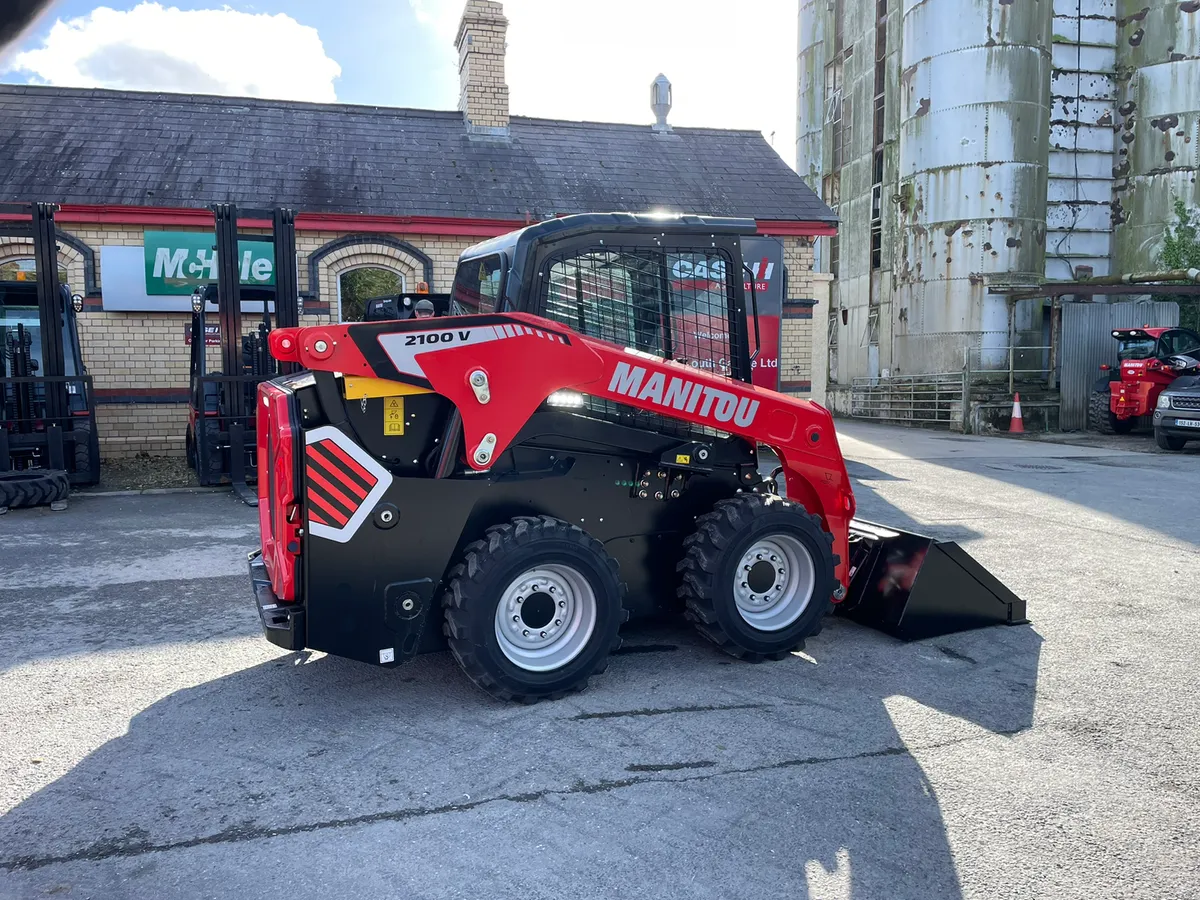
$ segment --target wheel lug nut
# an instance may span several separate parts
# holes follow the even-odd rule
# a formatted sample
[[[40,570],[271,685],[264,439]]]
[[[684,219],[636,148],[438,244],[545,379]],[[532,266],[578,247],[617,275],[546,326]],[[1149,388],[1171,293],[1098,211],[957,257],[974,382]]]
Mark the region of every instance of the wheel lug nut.
[[[780,568],[778,571],[779,574],[782,575],[786,574],[784,569]]]
[[[746,582],[742,582],[741,585],[743,588],[747,588],[748,587],[748,583]]]
[[[515,622],[519,622],[520,620],[520,616],[518,615],[514,615],[513,617],[513,621]]]
[[[565,601],[559,601],[559,607],[561,608],[565,608]]]
[[[561,626],[561,620],[557,619],[554,621],[555,626]]]
[[[762,553],[759,554],[758,553],[756,558],[759,560],[761,560],[764,558]]]
[[[527,629],[522,631],[523,636],[527,637],[529,636],[529,632]]]
[[[547,631],[544,631],[540,632],[540,637],[544,639],[547,635]]]
[[[745,565],[744,567],[744,571],[749,571],[751,568],[751,566],[749,565]]]

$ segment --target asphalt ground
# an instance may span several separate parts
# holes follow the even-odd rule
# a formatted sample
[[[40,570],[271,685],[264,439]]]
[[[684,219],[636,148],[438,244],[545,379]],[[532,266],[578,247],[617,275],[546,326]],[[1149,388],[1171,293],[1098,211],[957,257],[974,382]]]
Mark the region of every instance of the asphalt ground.
[[[1200,496],[1200,458],[849,425],[840,427],[863,517],[958,541],[1027,601],[1032,622],[907,644],[835,618],[803,653],[776,664],[746,665],[723,657],[680,622],[630,628],[624,649],[584,695],[527,708],[495,702],[472,687],[444,653],[390,671],[315,654],[284,653],[262,639],[247,585],[245,554],[257,541],[256,513],[222,493],[79,497],[66,512],[14,511],[0,521],[0,898],[136,898],[699,898],[1200,898],[1200,742],[1197,500]]]

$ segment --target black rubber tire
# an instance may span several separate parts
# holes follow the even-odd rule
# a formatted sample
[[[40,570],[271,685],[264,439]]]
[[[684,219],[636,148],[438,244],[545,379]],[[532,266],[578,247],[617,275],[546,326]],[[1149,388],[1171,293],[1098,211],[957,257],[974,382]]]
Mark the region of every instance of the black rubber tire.
[[[221,430],[219,420],[214,417],[206,417],[202,419],[206,446],[205,453],[207,457],[208,483],[217,484],[226,480],[225,475],[227,468],[225,450],[219,444]],[[194,442],[193,457],[199,462],[199,444]],[[199,477],[199,468],[195,467]]]
[[[34,469],[0,473],[0,508],[13,508],[32,507],[67,499],[70,489],[67,471]]]
[[[189,424],[185,433],[185,456],[188,467],[194,471],[197,466],[196,449],[192,426]]]
[[[620,581],[618,565],[599,542],[578,527],[548,516],[518,517],[488,529],[485,539],[466,546],[462,561],[450,571],[448,588],[443,597],[445,615],[444,630],[452,653],[471,682],[498,699],[526,703],[557,699],[584,689],[591,677],[606,670],[610,654],[620,646],[619,628],[630,616],[624,605],[625,585]],[[528,671],[512,663],[501,650],[495,632],[495,610],[505,588],[517,576],[537,564],[567,563],[586,578],[596,596],[597,618],[592,636],[579,654],[559,669],[547,672]]]
[[[1108,391],[1094,391],[1089,398],[1088,411],[1088,429],[1101,434],[1109,435],[1117,433],[1115,428],[1116,418],[1112,413],[1110,407],[1110,395]]]
[[[1169,451],[1182,451],[1188,441],[1184,438],[1169,435],[1159,428],[1155,428],[1154,433],[1156,444],[1161,449]]]
[[[91,472],[90,442],[91,436],[91,422],[77,422],[74,427],[75,442],[74,447],[74,472],[76,476],[87,475]]]
[[[676,568],[682,576],[678,594],[685,604],[685,614],[702,635],[732,656],[747,661],[779,660],[804,647],[806,638],[819,634],[826,616],[831,610],[838,556],[832,552],[833,537],[823,529],[819,517],[808,513],[803,506],[778,496],[750,493],[717,502],[713,510],[697,519],[697,531],[684,540],[685,555]],[[740,616],[733,595],[734,570],[746,548],[759,538],[781,531],[801,540],[813,559],[817,580],[810,603],[795,622],[776,633],[754,628]]]

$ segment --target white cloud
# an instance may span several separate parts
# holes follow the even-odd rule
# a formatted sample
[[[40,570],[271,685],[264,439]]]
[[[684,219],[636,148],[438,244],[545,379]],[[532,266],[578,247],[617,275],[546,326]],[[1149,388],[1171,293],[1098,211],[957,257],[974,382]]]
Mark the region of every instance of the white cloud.
[[[144,1],[126,12],[100,6],[86,16],[54,22],[41,47],[16,54],[7,69],[36,83],[68,86],[224,94],[326,102],[336,100],[334,81],[341,73],[339,64],[327,56],[317,31],[286,15],[247,14],[227,8],[189,11]]]
[[[606,0],[602,3],[566,2],[562,0],[504,0],[504,12],[509,20],[506,74],[513,114],[566,119],[650,123],[650,83],[662,71],[673,83],[674,107],[668,120],[674,125],[761,130],[788,164],[795,165],[797,25],[797,0],[745,0],[736,4],[723,0]],[[408,0],[419,20],[437,41],[452,41],[465,0]]]

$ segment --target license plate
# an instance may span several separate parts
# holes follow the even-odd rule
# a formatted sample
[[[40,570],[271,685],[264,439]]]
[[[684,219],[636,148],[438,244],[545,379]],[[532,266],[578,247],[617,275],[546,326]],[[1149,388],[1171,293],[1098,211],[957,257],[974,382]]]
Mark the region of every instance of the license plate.
[[[1176,425],[1180,427],[1196,428],[1200,430],[1200,419],[1176,419]]]

